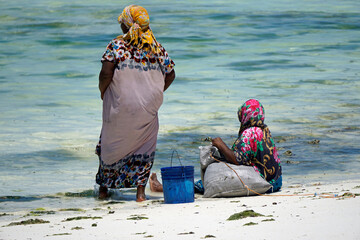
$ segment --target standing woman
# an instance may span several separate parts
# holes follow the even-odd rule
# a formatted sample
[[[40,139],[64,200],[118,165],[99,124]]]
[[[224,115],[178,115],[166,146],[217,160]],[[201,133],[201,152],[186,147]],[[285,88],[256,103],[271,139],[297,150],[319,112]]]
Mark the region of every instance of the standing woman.
[[[100,140],[95,152],[99,155],[99,168],[95,181],[100,185],[99,198],[107,198],[108,188],[124,188],[137,187],[136,200],[141,201],[146,200],[145,189],[154,160],[159,125],[158,118],[158,111],[163,101],[163,92],[168,88],[175,78],[174,63],[164,48],[157,42],[149,25],[149,17],[145,8],[135,5],[131,5],[126,7],[118,18],[119,23],[124,34],[110,41],[101,60],[102,68],[99,77],[99,87],[103,101],[103,120]]]

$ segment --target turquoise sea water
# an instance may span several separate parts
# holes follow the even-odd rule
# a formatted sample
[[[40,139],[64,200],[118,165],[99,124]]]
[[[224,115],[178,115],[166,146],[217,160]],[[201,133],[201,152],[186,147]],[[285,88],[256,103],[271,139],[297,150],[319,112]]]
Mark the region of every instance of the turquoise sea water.
[[[198,146],[208,144],[203,138],[221,136],[229,146],[235,140],[239,126],[236,113],[239,106],[248,98],[258,98],[266,109],[266,120],[279,149],[283,167],[284,184],[319,182],[331,182],[358,177],[360,162],[360,1],[300,1],[283,0],[273,1],[193,1],[189,0],[175,1],[158,0],[139,4],[147,8],[151,18],[151,26],[158,41],[162,43],[176,63],[176,80],[165,94],[164,103],[159,113],[160,125],[156,158],[153,170],[158,173],[161,167],[170,166],[170,157],[174,147],[179,152],[183,165],[195,165],[195,177],[199,178]],[[95,203],[88,190],[93,189],[98,162],[94,149],[101,127],[101,101],[97,87],[101,56],[108,42],[121,33],[116,20],[122,9],[134,1],[33,0],[30,5],[24,0],[12,1],[0,0],[0,186],[0,212],[42,206],[59,206],[67,203],[65,192],[82,192],[86,197],[74,201],[81,206]],[[314,140],[320,140],[320,144],[308,144]]]

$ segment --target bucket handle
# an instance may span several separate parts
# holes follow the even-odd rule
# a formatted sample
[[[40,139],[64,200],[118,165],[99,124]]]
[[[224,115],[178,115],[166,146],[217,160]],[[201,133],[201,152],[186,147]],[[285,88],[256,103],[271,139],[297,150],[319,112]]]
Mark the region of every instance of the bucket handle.
[[[175,151],[177,155],[177,156],[181,166],[182,166],[182,164],[180,160],[179,154],[178,154],[177,150],[173,150],[171,158],[171,168],[172,166],[172,162]]]

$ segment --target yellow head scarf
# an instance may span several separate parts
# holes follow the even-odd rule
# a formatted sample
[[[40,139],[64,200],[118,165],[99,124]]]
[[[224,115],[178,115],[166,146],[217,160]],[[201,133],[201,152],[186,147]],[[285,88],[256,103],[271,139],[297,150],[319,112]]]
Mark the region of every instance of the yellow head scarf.
[[[129,5],[123,10],[122,14],[120,14],[118,18],[118,22],[126,25],[130,30],[124,35],[120,37],[127,41],[131,44],[135,46],[139,49],[150,50],[155,53],[159,53],[159,45],[156,40],[149,25],[150,21],[149,16],[145,8],[137,5]]]

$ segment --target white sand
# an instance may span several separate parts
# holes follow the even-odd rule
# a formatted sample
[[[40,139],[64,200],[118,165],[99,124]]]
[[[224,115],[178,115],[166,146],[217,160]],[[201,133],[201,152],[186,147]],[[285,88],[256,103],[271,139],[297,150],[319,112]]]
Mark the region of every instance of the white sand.
[[[317,196],[275,196],[282,194],[309,194],[332,193],[342,195],[346,192],[359,195],[360,191],[360,180],[330,185],[295,186],[286,188],[279,193],[266,196],[208,199],[197,196],[194,203],[178,204],[165,204],[158,200],[150,200],[140,203],[129,201],[122,203],[104,205],[100,210],[88,209],[84,212],[58,211],[54,214],[48,215],[23,217],[26,213],[20,212],[13,215],[0,217],[0,235],[0,239],[98,239],[142,239],[146,238],[157,239],[273,239],[360,239],[360,196],[347,197],[325,198]],[[253,210],[258,213],[265,215],[264,217],[251,217],[230,221],[226,220],[233,214],[245,210]],[[15,226],[5,226],[12,222],[17,222],[33,218],[48,220],[51,223]],[[77,220],[62,222],[66,219],[78,216],[102,217],[102,219],[89,219]],[[136,216],[144,217],[147,219],[131,220],[127,219]],[[161,195],[152,194],[149,199],[155,199]],[[257,225],[243,226],[248,222],[254,222]],[[274,221],[264,221],[272,218]]]

